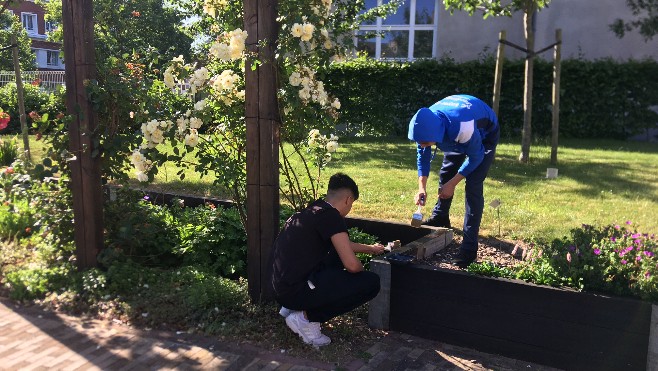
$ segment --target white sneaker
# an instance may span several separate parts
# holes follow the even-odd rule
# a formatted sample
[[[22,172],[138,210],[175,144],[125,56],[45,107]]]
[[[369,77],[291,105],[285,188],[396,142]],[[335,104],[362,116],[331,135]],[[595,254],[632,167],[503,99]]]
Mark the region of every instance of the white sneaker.
[[[290,314],[285,320],[289,328],[299,335],[306,344],[309,344],[317,347],[327,345],[331,342],[330,338],[322,334],[319,322],[310,322],[304,318],[303,312],[299,311]]]
[[[289,315],[295,311],[292,310],[282,306],[279,312],[280,315],[285,318],[289,316]]]

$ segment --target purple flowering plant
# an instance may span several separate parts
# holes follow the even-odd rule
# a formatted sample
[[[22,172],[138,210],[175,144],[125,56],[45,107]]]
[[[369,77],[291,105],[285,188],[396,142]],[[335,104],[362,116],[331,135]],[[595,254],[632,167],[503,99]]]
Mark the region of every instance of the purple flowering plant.
[[[517,278],[525,279],[538,283],[569,286],[583,290],[633,297],[654,301],[658,300],[658,259],[656,255],[658,244],[655,234],[641,233],[629,220],[622,224],[613,224],[601,227],[586,225],[573,229],[570,236],[555,240],[552,243],[536,248],[543,253],[531,253],[532,257],[519,266],[516,273]]]

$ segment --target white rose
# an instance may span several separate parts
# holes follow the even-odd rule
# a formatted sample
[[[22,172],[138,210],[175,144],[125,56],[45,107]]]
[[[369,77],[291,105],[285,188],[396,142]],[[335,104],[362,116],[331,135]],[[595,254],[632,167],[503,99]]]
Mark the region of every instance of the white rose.
[[[329,141],[326,146],[327,151],[331,153],[335,152],[337,149],[339,145],[338,142],[334,141]]]
[[[199,137],[196,130],[191,130],[190,133],[185,136],[185,144],[189,146],[194,147],[198,144],[199,140]]]
[[[340,101],[336,98],[331,105],[332,107],[336,109],[340,109],[341,105]]]
[[[136,171],[136,176],[138,181],[140,182],[144,182],[148,181],[148,175],[145,173],[141,171]]]
[[[300,85],[302,80],[300,75],[299,72],[294,72],[290,75],[289,79],[289,83],[293,86],[298,86]]]
[[[293,37],[301,37],[303,33],[303,26],[298,23],[294,23],[291,29],[291,33]]]
[[[195,103],[194,108],[195,110],[199,111],[203,110],[206,106],[206,100],[204,99]]]
[[[195,117],[191,117],[189,121],[189,125],[191,129],[199,129],[202,125],[203,123],[201,119]]]

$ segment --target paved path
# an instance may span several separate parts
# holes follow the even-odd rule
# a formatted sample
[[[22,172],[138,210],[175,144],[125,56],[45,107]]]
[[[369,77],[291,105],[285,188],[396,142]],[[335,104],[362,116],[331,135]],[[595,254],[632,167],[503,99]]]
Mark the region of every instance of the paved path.
[[[333,364],[290,357],[283,353],[263,350],[249,344],[232,344],[210,337],[159,331],[142,331],[125,325],[46,312],[36,307],[22,307],[8,300],[0,299],[0,370],[164,370],[168,369],[185,370],[302,370],[424,370],[533,370],[548,371],[553,369],[546,367],[392,332],[374,344],[360,358],[342,360],[339,367]]]

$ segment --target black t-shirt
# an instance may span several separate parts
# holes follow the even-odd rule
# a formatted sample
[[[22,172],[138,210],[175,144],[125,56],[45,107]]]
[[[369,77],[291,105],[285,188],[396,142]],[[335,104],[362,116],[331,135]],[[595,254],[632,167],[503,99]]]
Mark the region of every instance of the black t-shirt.
[[[312,273],[321,267],[328,254],[334,247],[330,238],[337,233],[347,232],[347,227],[344,219],[337,210],[324,200],[316,200],[305,209],[295,214],[288,219],[274,243],[272,254],[272,282],[274,290],[277,296],[281,297],[293,295],[303,288]]]

